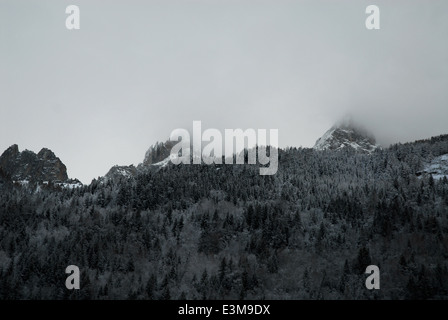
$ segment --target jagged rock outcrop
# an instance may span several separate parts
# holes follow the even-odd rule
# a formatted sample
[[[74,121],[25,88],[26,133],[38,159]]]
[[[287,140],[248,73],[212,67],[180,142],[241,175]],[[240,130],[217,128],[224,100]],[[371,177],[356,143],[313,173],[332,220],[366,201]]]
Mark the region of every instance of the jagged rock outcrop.
[[[18,145],[14,144],[5,151],[0,157],[0,169],[14,181],[18,181],[41,182],[39,181],[63,182],[68,180],[67,170],[65,165],[62,162],[51,150],[44,148],[37,154],[29,150],[19,151]]]
[[[146,152],[143,162],[139,164],[135,167],[134,165],[124,166],[115,165],[110,169],[104,177],[101,177],[100,181],[104,182],[109,181],[118,181],[123,178],[131,178],[136,176],[140,172],[144,172],[148,170],[157,170],[168,165],[170,161],[170,156],[171,148],[178,142],[174,141],[167,140],[166,142],[158,142],[150,147]]]
[[[158,142],[154,145],[150,147],[147,151],[143,162],[143,166],[147,166],[162,162],[168,158],[169,158],[172,147],[178,143],[177,141],[172,141],[168,140],[165,142]]]
[[[104,177],[107,180],[111,180],[116,181],[122,177],[127,178],[133,177],[133,176],[137,175],[138,171],[136,167],[134,165],[126,166],[122,166],[114,165],[108,172]]]

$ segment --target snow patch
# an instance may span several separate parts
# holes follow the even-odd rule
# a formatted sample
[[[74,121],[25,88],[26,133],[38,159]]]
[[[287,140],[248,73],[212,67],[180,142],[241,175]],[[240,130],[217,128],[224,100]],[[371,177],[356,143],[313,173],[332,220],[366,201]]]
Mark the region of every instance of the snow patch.
[[[13,183],[17,183],[21,185],[22,186],[27,186],[29,185],[29,181],[27,180],[20,180],[16,181],[13,181]]]
[[[448,154],[445,154],[435,158],[431,161],[428,163],[424,164],[424,167],[423,171],[419,172],[419,174],[431,174],[433,178],[437,180],[442,179],[446,176],[448,179]]]
[[[169,163],[170,162],[172,157],[176,157],[172,155],[170,155],[170,156],[159,162],[152,164],[154,166],[162,167],[166,167]]]
[[[76,183],[57,183],[55,184],[63,188],[70,189],[74,189],[79,188],[83,186],[83,184],[79,182],[74,182]]]

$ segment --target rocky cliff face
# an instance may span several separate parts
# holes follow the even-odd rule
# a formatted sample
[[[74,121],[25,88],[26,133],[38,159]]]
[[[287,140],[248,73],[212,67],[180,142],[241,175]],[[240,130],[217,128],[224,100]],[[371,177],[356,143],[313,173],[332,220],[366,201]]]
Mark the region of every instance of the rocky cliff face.
[[[351,121],[342,121],[331,128],[320,138],[315,143],[314,149],[319,150],[340,150],[344,148],[351,148],[358,152],[369,153],[373,152],[376,149],[381,147],[376,144],[375,139],[371,133]]]
[[[0,168],[0,187],[5,183],[10,180],[6,173]]]
[[[127,166],[119,166],[117,165],[112,167],[104,177],[105,181],[109,180],[118,181],[120,178],[125,177],[123,178],[128,178],[136,176],[138,172],[137,168],[133,165]]]
[[[160,162],[166,159],[170,156],[170,154],[172,147],[178,143],[177,141],[172,141],[168,140],[165,142],[159,142],[149,148],[146,153],[145,156],[143,163],[143,166],[147,166],[155,164]]]
[[[135,167],[134,165],[125,166],[121,166],[117,165],[113,166],[104,177],[101,177],[100,181],[105,182],[110,181],[114,181],[116,182],[123,178],[129,178],[134,177],[140,172],[146,172],[149,170],[158,170],[163,167],[169,164],[170,160],[170,153],[172,148],[178,141],[172,141],[168,140],[165,142],[158,142],[150,147],[146,152],[143,162],[139,164]]]
[[[17,145],[11,145],[0,157],[0,169],[14,181],[37,181],[35,182],[44,181],[62,182],[68,180],[67,170],[65,165],[62,162],[51,150],[44,148],[37,154],[31,151],[27,150],[20,152]]]

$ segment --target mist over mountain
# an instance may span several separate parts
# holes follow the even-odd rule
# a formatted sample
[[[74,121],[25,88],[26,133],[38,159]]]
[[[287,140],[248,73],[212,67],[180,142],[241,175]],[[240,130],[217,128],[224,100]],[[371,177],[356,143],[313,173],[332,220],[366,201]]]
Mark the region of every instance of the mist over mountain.
[[[149,148],[145,154],[145,156],[142,164],[145,166],[154,165],[152,164],[158,163],[166,159],[170,156],[170,154],[172,147],[178,143],[177,141],[172,141],[168,140],[165,142],[158,142],[154,145]]]
[[[366,151],[361,142],[375,143],[351,126],[342,128],[354,132],[332,138],[352,143],[340,148],[288,148],[279,150],[279,170],[274,176],[259,176],[258,165],[177,165],[158,162],[145,166],[112,167],[106,178],[73,189],[49,185],[45,188],[34,188],[33,184],[23,185],[13,183],[10,174],[35,180],[25,168],[26,164],[55,158],[47,152],[24,162],[14,146],[6,155],[14,165],[0,166],[0,299],[446,299],[448,295],[448,266],[446,256],[448,249],[448,184],[447,173],[448,135]],[[79,266],[82,274],[81,290],[62,290],[66,275],[60,271],[72,264]],[[370,264],[379,265],[381,272],[381,291],[365,289],[365,267]],[[166,148],[158,144],[149,151],[151,162],[162,159]],[[355,142],[361,147],[350,147]],[[336,126],[332,134],[342,127]]]
[[[136,166],[132,164],[127,166],[125,164],[124,166],[116,165],[111,168],[104,177],[100,177],[100,180],[104,182],[109,180],[118,181],[123,178],[127,179],[131,177],[135,177],[139,173],[144,172],[148,170],[156,170],[169,164],[170,160],[170,153],[171,149],[177,142],[168,140],[165,142],[157,142],[153,145],[149,147],[145,154],[143,161]]]
[[[364,127],[354,121],[350,116],[349,118],[345,118],[334,125],[321,137],[317,140],[313,148],[317,150],[340,150],[344,148],[350,148],[356,151],[361,152],[370,153],[380,147],[377,143],[372,133],[368,132]]]

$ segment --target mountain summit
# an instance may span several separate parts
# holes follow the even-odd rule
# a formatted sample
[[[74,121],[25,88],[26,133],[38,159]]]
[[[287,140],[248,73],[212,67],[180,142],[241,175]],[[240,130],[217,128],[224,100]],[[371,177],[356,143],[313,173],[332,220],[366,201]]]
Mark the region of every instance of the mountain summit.
[[[148,166],[160,163],[165,160],[169,159],[172,147],[178,143],[177,141],[172,141],[168,140],[165,142],[158,142],[154,145],[149,148],[145,154],[145,157],[143,162],[143,166]]]
[[[150,147],[146,152],[143,162],[139,164],[135,167],[134,165],[128,165],[122,166],[116,165],[111,168],[108,172],[102,179],[104,181],[118,181],[122,178],[126,179],[131,177],[135,177],[139,172],[143,172],[147,170],[157,170],[169,164],[170,160],[170,153],[172,148],[178,141],[172,141],[168,140],[165,142],[158,142]]]
[[[317,150],[340,150],[344,148],[350,148],[363,153],[370,153],[381,147],[376,142],[373,135],[365,129],[354,122],[352,118],[346,118],[336,124],[331,128],[321,137],[317,140],[313,148]]]
[[[29,150],[19,151],[18,145],[14,144],[7,149],[0,157],[0,175],[9,177],[12,181],[27,184],[30,182],[34,182],[47,184],[51,182],[62,187],[67,187],[72,188],[82,186],[81,182],[76,179],[70,179],[68,178],[66,166],[62,162],[50,149],[42,148],[37,154]]]
[[[66,167],[56,155],[51,150],[44,148],[37,154],[31,151],[27,150],[20,152],[18,146],[15,144],[8,148],[0,157],[0,168],[5,172],[10,175],[13,180],[40,181],[64,181],[68,180]]]

